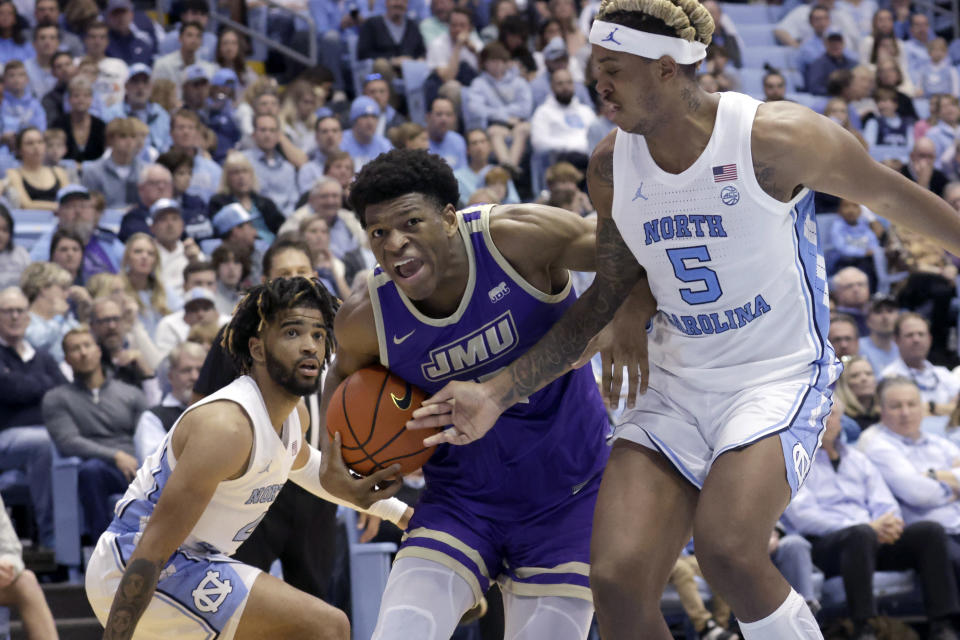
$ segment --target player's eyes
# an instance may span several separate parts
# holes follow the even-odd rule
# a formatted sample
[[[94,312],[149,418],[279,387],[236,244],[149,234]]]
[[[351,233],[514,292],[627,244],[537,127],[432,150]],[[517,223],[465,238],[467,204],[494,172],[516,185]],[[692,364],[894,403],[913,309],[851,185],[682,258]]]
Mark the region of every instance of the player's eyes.
[[[372,238],[379,238],[383,236],[383,231],[380,229],[375,229],[370,232],[371,239]]]
[[[295,337],[298,335],[298,331],[295,329],[291,328],[286,331],[288,337]]]
[[[414,226],[420,222],[421,222],[421,219],[417,218],[412,218],[407,221],[407,225],[410,226]]]

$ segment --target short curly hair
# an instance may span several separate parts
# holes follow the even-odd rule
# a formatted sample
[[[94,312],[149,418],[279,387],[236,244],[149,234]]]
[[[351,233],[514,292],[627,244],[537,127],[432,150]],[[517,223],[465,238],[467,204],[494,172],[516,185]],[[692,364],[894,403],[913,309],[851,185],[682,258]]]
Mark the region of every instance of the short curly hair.
[[[350,190],[350,204],[364,227],[366,227],[365,207],[412,193],[419,193],[435,202],[440,209],[449,204],[456,205],[459,200],[459,189],[457,180],[447,162],[441,157],[423,150],[402,149],[390,151],[365,164],[355,179]]]
[[[325,288],[319,280],[297,277],[275,279],[267,283],[254,286],[237,305],[233,318],[223,333],[221,344],[243,373],[249,373],[253,363],[248,344],[250,338],[260,335],[268,323],[273,321],[281,311],[301,307],[316,309],[322,313],[326,338],[324,362],[328,363],[335,346],[333,325],[335,315],[339,307],[339,300]]]

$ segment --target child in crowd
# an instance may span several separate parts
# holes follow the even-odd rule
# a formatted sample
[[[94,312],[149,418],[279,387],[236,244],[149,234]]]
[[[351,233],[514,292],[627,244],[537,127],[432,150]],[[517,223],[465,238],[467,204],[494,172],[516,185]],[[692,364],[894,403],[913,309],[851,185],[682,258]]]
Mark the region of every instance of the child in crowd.
[[[45,164],[50,167],[60,167],[66,172],[70,183],[79,183],[78,166],[76,161],[65,157],[67,153],[67,137],[65,131],[59,128],[51,128],[44,131],[44,140],[46,144],[45,160]]]
[[[904,155],[913,147],[914,140],[912,123],[898,115],[896,92],[892,89],[884,87],[878,87],[874,93],[879,115],[867,121],[864,126],[863,135],[870,147],[877,145],[895,146],[905,148]]]
[[[952,64],[948,54],[948,45],[945,39],[938,37],[928,42],[927,47],[930,59],[929,63],[924,64],[918,71],[916,82],[923,96],[928,98],[936,94],[943,93],[953,95],[960,95],[960,74]]]
[[[869,277],[871,292],[876,288],[877,271],[875,266],[874,257],[880,255],[881,249],[877,236],[862,212],[860,204],[847,200],[840,200],[838,211],[840,219],[833,224],[831,231],[832,256],[827,256],[828,272],[834,273],[843,267],[854,266],[865,272]]]
[[[35,127],[41,132],[45,130],[47,125],[46,114],[39,100],[30,93],[28,89],[29,82],[26,70],[22,62],[18,60],[11,60],[5,66],[3,71],[4,87],[2,104],[0,102],[0,119],[2,123],[3,139],[7,142],[8,146],[12,146],[13,137],[22,129],[29,126]]]

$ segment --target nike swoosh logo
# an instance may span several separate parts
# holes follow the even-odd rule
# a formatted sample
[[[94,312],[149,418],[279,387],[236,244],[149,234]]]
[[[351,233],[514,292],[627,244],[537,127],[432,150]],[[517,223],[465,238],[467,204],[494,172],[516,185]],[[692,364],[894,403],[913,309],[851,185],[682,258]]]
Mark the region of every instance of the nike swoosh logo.
[[[572,495],[576,495],[588,484],[589,480],[590,479],[588,479],[574,486],[572,490]]]
[[[412,387],[409,383],[405,383],[405,393],[403,397],[399,398],[391,392],[391,398],[398,409],[405,411],[410,408],[412,401]]]
[[[400,345],[416,332],[416,330],[412,330],[412,331],[402,337],[398,338],[395,334],[393,337],[393,341],[395,345]]]

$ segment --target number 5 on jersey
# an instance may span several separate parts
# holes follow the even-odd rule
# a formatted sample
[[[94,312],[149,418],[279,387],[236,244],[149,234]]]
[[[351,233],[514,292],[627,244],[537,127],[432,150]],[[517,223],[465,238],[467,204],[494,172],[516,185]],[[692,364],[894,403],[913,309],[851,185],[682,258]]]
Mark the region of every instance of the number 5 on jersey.
[[[683,283],[701,283],[703,288],[699,287],[695,290],[691,288],[680,288],[679,291],[682,299],[690,305],[697,305],[715,302],[723,294],[716,272],[706,266],[688,266],[692,263],[701,264],[711,261],[710,253],[705,245],[667,249],[666,253],[673,267],[675,275]]]

